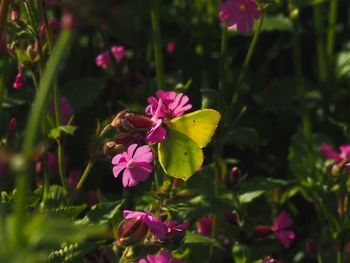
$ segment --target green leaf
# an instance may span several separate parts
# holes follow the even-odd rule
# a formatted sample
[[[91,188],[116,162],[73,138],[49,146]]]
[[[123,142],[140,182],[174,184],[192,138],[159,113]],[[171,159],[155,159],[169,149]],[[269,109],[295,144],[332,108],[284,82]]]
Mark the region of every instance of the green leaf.
[[[220,248],[222,248],[220,244],[214,239],[208,237],[194,232],[187,232],[184,239],[184,244],[205,244],[210,246],[214,246]]]
[[[266,15],[264,18],[264,21],[262,26],[262,30],[265,31],[291,31],[292,29],[292,24],[291,20],[287,17],[281,14],[279,14],[275,16],[270,16]]]
[[[59,126],[55,128],[50,131],[48,136],[51,138],[56,139],[60,138],[62,132],[66,134],[73,135],[77,128],[77,126],[65,125],[61,126]]]
[[[76,223],[83,224],[102,224],[107,223],[114,218],[115,218],[120,211],[121,208],[124,203],[124,200],[118,200],[120,201],[109,202],[105,202],[99,203],[93,206],[83,219],[80,220]]]
[[[50,210],[50,213],[53,214],[64,216],[68,218],[75,218],[87,208],[87,205],[85,204],[81,204],[83,205],[75,206],[64,206],[60,207]]]
[[[249,147],[253,152],[258,153],[259,149],[259,136],[256,130],[252,128],[240,127],[236,128],[235,128],[228,133],[225,137],[224,140],[228,143],[236,145]]]

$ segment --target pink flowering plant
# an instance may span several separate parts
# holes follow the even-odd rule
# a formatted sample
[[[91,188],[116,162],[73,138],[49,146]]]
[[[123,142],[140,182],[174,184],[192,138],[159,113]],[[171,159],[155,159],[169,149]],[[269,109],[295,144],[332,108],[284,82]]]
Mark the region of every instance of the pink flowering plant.
[[[252,262],[257,263],[350,262],[350,199],[349,68],[349,5],[346,1],[248,0],[178,1],[106,0],[102,1],[86,0],[0,0],[0,262],[13,263],[111,263]]]

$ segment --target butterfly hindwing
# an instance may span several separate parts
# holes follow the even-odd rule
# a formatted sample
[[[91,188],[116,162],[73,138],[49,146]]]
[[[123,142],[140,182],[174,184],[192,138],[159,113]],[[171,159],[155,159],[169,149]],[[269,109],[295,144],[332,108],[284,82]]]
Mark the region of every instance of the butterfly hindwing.
[[[174,177],[179,178],[186,181],[202,166],[203,160],[203,152],[197,143],[190,138],[181,133],[174,130],[169,130],[168,137],[158,145],[158,150],[159,160],[162,167],[166,173],[170,176]]]
[[[220,112],[210,109],[204,109],[189,113],[182,116],[172,119],[168,129],[175,130],[183,134],[191,139],[202,148],[206,146],[210,141],[215,132],[216,129],[221,118]]]

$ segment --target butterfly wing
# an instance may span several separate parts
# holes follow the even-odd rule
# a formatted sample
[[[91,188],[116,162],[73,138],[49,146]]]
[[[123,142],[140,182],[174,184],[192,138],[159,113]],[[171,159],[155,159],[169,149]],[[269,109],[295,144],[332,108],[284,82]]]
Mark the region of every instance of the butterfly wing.
[[[170,176],[174,177],[179,178],[186,181],[202,166],[203,160],[203,152],[197,143],[190,138],[181,133],[174,130],[169,130],[167,138],[158,144],[158,154],[160,163],[165,172]]]
[[[170,130],[175,130],[178,132],[183,134],[191,139],[196,143],[202,148],[206,146],[210,142],[212,137],[214,134],[220,120],[221,116],[219,112],[212,109],[204,109],[189,113],[182,116],[172,119],[169,125]]]

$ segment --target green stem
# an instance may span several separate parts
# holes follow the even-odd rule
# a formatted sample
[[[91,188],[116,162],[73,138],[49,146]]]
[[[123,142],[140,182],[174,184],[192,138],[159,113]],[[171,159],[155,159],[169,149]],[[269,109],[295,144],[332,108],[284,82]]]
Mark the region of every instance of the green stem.
[[[58,150],[57,152],[58,156],[58,163],[59,173],[62,185],[68,190],[67,179],[65,175],[65,170],[64,157],[64,153],[62,144],[60,139],[57,140]]]
[[[159,12],[159,0],[151,0],[151,15],[153,34],[153,41],[154,51],[156,66],[157,79],[158,89],[162,90],[163,89],[164,81],[164,75],[163,60],[161,46],[161,33],[160,29]]]
[[[337,263],[343,263],[344,262],[343,258],[342,249],[340,248],[338,248],[337,253]]]
[[[214,215],[213,218],[213,222],[212,226],[211,237],[212,239],[216,239],[218,226],[218,221],[217,223],[218,218],[217,215]],[[211,244],[209,250],[209,259],[210,261],[208,262],[212,262],[216,261],[214,259],[214,244]]]
[[[328,59],[329,66],[332,67],[333,63],[334,50],[336,31],[337,14],[338,4],[338,0],[331,0],[330,3],[328,17],[328,29],[327,36],[326,51]]]
[[[237,87],[233,94],[232,100],[232,104],[233,104],[237,101],[241,83],[246,73],[247,69],[248,69],[253,55],[259,38],[261,31],[264,19],[264,12],[262,12],[262,15],[258,23],[257,28],[255,32],[252,40],[249,47],[247,54],[243,63],[243,66],[241,72],[239,76]]]
[[[319,4],[318,5],[314,5],[313,10],[313,14],[314,24],[316,32],[316,47],[317,51],[318,67],[318,76],[320,81],[322,82],[326,81],[327,77],[327,66],[326,61],[325,46],[323,36],[324,38],[324,33],[323,29],[324,27],[322,19],[323,13],[322,6],[323,5]]]
[[[222,32],[221,45],[221,52],[219,78],[219,90],[220,90],[222,95],[224,96],[224,92],[223,94],[224,88],[224,75],[225,69],[226,53],[227,49],[228,35],[227,25],[225,22],[224,27]]]
[[[78,184],[76,188],[76,191],[80,190],[84,183],[94,164],[92,160],[89,160],[89,161]]]
[[[10,0],[2,0],[0,3],[0,40],[2,36],[2,34],[4,31],[5,26],[7,18],[8,11],[9,7]]]

